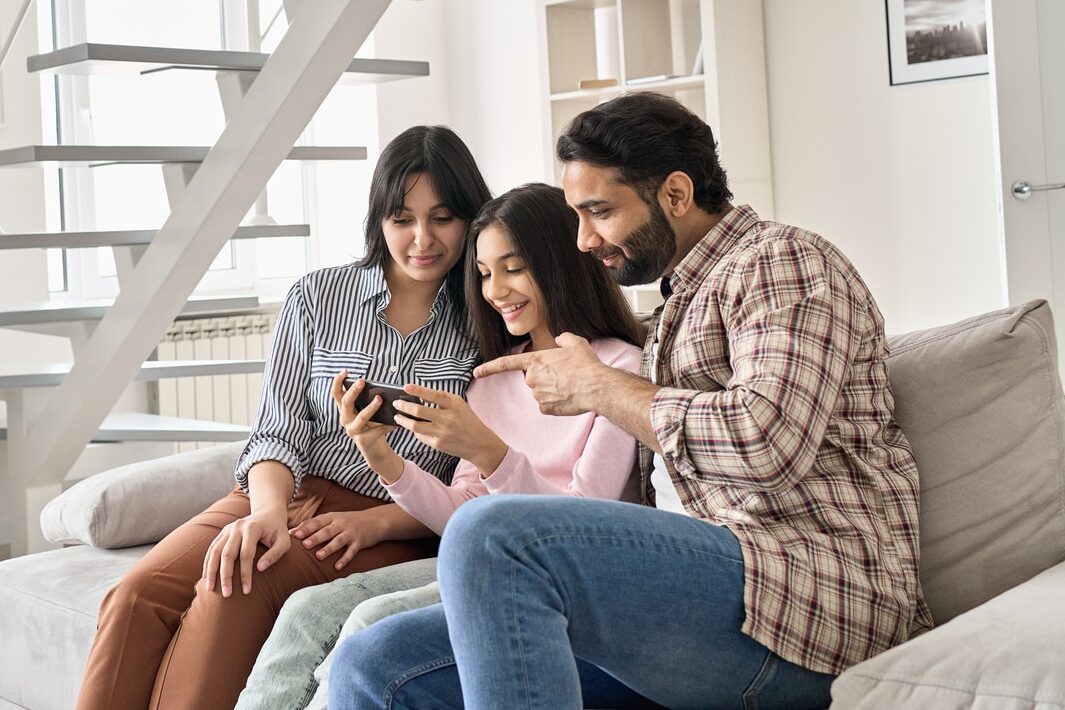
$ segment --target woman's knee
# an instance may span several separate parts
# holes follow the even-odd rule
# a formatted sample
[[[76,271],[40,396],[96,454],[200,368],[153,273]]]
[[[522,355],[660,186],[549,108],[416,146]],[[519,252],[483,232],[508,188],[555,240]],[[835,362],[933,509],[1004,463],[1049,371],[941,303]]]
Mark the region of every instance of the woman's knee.
[[[356,606],[351,613],[341,633],[341,638],[345,638],[368,627],[381,620],[402,612],[425,607],[440,602],[439,588],[438,583],[434,582],[422,587],[385,594],[365,600]]]

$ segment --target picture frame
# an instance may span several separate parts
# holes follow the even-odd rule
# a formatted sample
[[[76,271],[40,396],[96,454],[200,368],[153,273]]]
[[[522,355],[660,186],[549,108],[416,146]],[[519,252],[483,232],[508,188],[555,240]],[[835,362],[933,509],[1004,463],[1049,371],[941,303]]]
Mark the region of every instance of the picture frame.
[[[890,86],[988,74],[987,35],[987,0],[885,0],[889,62]]]

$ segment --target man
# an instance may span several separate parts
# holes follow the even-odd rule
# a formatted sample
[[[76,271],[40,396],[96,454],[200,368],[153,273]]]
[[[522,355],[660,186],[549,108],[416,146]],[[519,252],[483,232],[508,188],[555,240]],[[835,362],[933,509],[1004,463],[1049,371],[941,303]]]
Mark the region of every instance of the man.
[[[580,217],[578,245],[603,262],[623,285],[662,280],[665,302],[652,321],[640,378],[603,366],[582,339],[564,333],[557,349],[505,357],[480,366],[477,377],[521,368],[543,411],[563,415],[596,410],[639,439],[646,506],[540,497],[487,497],[464,506],[445,530],[439,564],[443,605],[387,619],[343,648],[338,664],[348,675],[333,687],[337,706],[517,708],[642,707],[827,707],[831,680],[845,668],[931,628],[918,579],[918,479],[912,452],[893,418],[882,317],[854,267],[835,247],[807,230],[761,221],[748,206],[733,207],[710,127],[673,100],[654,94],[631,94],[610,101],[576,117],[558,143],[566,199]]]

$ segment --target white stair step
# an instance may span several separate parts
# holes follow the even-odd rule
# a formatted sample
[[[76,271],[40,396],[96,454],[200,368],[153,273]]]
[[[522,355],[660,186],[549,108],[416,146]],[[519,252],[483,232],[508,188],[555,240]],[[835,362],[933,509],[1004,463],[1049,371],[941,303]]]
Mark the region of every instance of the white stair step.
[[[69,302],[50,301],[37,304],[32,304],[10,309],[0,309],[0,327],[4,327],[102,319],[114,301],[109,299],[98,299],[89,301]],[[204,316],[235,311],[247,311],[257,309],[260,303],[256,296],[237,296],[233,297],[193,299],[185,303],[180,316]]]
[[[0,234],[0,249],[53,248],[82,248],[139,245],[149,244],[158,230],[119,230],[117,231],[101,231]],[[245,226],[238,227],[231,239],[249,239],[291,237],[307,237],[310,233],[309,225],[304,224],[282,225]]]
[[[237,441],[249,437],[250,427],[231,424],[140,413],[116,413],[108,416],[92,439],[93,442],[147,441],[196,442],[226,442]],[[7,429],[5,421],[0,428],[0,440],[7,440]]]
[[[256,52],[117,45],[113,44],[83,43],[27,58],[27,71],[76,74],[142,74],[171,69],[250,71],[260,71],[270,55]],[[410,77],[427,76],[430,72],[428,62],[395,60],[354,58],[348,67],[341,81],[346,84],[376,83]]]
[[[194,360],[146,361],[133,379],[142,381],[184,377],[250,374],[262,373],[266,361],[260,359],[251,360]],[[5,363],[0,365],[0,390],[39,387],[52,387],[60,385],[72,367],[71,363],[37,363],[31,364]]]
[[[203,161],[211,148],[203,146],[115,146],[93,145],[30,145],[0,151],[0,167],[34,166],[43,163],[57,164],[62,167],[99,166],[118,164],[196,163]],[[351,161],[366,160],[367,148],[356,146],[297,146],[292,148],[286,159],[307,162],[330,161]]]

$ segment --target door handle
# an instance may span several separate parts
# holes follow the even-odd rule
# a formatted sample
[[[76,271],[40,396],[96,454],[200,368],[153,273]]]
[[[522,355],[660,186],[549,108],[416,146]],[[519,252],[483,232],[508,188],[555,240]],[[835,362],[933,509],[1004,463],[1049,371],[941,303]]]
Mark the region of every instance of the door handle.
[[[1033,192],[1054,190],[1059,189],[1065,189],[1065,183],[1056,183],[1041,185],[1032,185],[1024,180],[1017,180],[1012,184],[1011,188],[1013,196],[1019,200],[1027,200],[1031,198]]]

